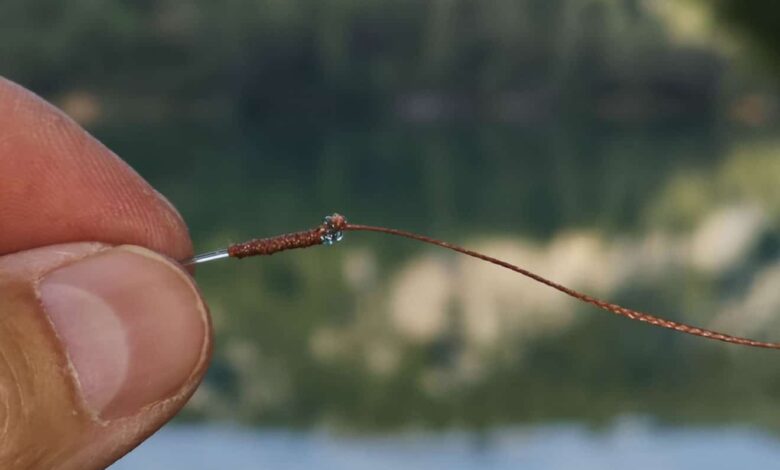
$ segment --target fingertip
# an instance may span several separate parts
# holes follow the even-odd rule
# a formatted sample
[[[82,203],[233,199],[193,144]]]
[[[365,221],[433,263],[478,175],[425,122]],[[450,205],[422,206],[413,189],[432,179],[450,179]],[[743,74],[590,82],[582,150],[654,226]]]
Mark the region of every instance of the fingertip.
[[[0,228],[0,254],[15,252],[46,245],[80,241],[98,241],[111,244],[130,244],[143,246],[177,259],[188,258],[193,252],[187,228],[181,216],[169,201],[146,182],[138,173],[59,110],[32,92],[4,78],[0,78]]]
[[[203,367],[208,349],[208,318],[205,305],[191,278],[175,265],[160,255],[139,247],[124,246],[105,251],[48,273],[41,281],[39,290],[43,306],[72,364],[75,377],[87,405],[102,421],[133,415],[159,402],[178,395],[183,387],[191,386],[191,380]]]
[[[173,417],[186,403],[205,373],[211,353],[211,327],[207,309],[192,278],[175,261],[139,246],[112,247],[91,242],[47,247],[0,257],[0,311],[4,312],[0,327],[0,408],[13,411],[6,415],[0,414],[0,468],[51,468],[72,469],[103,468],[128,452]]]

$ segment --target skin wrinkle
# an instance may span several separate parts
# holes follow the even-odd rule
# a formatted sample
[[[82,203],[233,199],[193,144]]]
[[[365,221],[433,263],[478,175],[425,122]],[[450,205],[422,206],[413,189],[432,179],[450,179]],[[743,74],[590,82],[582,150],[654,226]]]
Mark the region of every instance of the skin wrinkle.
[[[19,400],[13,400],[14,396],[18,397],[20,392],[20,385],[15,379],[14,382],[10,387],[4,382],[0,382],[0,404],[3,410],[2,416],[0,416],[0,421],[2,421],[2,429],[0,429],[0,443],[11,440],[8,436],[10,435],[9,429],[12,429],[10,425],[14,420],[11,415],[13,410],[17,410],[21,408],[12,408],[11,403]],[[1,376],[5,376],[10,373],[13,378],[14,372],[10,364],[2,347],[0,347],[0,371],[10,371],[9,373],[5,372]],[[2,455],[2,444],[0,444],[0,455]],[[12,393],[16,390],[16,394]]]
[[[99,421],[96,414],[90,411],[85,402],[79,390],[81,390],[81,383],[78,375],[69,356],[63,351],[61,353],[66,363],[65,367],[76,391],[74,394],[74,401],[77,401],[82,411],[91,415],[94,421]],[[39,284],[42,277],[41,275],[34,283],[34,289],[37,295],[39,308],[43,311],[43,304],[40,298]],[[52,334],[57,340],[58,344],[62,344],[57,331],[53,326],[50,319],[46,317],[47,322],[51,329]],[[64,266],[71,263],[66,263]]]
[[[13,93],[13,91],[17,91],[21,89],[20,86],[0,76],[0,109],[2,109],[2,103],[6,102],[8,94],[12,96],[10,110],[10,115],[17,115],[26,108],[22,104],[22,96],[18,93]]]
[[[10,407],[11,399],[7,397],[8,393],[5,386],[0,386],[0,413],[2,413],[0,416],[0,442],[10,440],[10,434],[9,430],[11,429],[10,424],[11,420],[10,415],[11,411]]]
[[[75,392],[73,397],[79,404],[82,410],[90,415],[93,421],[100,423],[105,423],[98,419],[97,413],[90,410],[80,392],[81,386],[78,375],[69,356],[64,352],[62,352],[66,363],[65,367],[68,377],[73,383]],[[75,263],[83,259],[83,257],[73,257],[64,262],[45,270],[41,270],[33,281],[33,286],[38,304],[38,308],[42,313],[45,309],[40,294],[40,284],[44,277],[53,270],[63,268]],[[52,323],[50,318],[46,315],[45,319],[51,331],[51,333],[57,340],[57,344],[62,345],[56,329]],[[93,256],[110,249],[110,247],[103,246],[86,256]]]
[[[61,364],[56,355],[53,360],[42,361],[41,356],[51,355],[55,340],[50,336],[46,337],[41,319],[30,315],[6,314],[0,332],[2,360],[8,371],[2,375],[4,382],[10,381],[13,388],[10,394],[3,396],[4,406],[16,411],[8,415],[5,425],[10,431],[0,443],[0,468],[33,468],[44,463],[44,450],[33,443],[40,441],[30,438],[29,432],[41,433],[40,438],[49,439],[52,444],[49,454],[59,456],[58,446],[69,447],[67,433],[57,432],[46,437],[47,428],[54,430],[58,427],[35,425],[45,423],[51,420],[56,421],[66,408],[55,411],[52,406],[67,396],[73,397],[73,390],[69,390],[64,374],[51,373],[46,364]],[[29,285],[22,289],[21,282],[9,281],[0,281],[0,286],[5,290],[10,288],[19,293],[14,299],[0,299],[0,312],[20,312],[19,305],[29,303],[35,299]],[[62,387],[66,388],[60,396],[51,397],[51,390]],[[21,334],[29,329],[43,333],[38,335]]]
[[[11,373],[1,375],[17,387],[12,397],[5,396],[0,398],[17,413],[10,414],[5,427],[13,430],[12,439],[0,439],[0,468],[84,468],[84,457],[81,452],[95,452],[95,449],[80,450],[82,440],[99,440],[104,432],[109,435],[100,451],[91,459],[104,467],[128,450],[128,442],[138,442],[155,431],[176,412],[184,401],[194,392],[195,386],[200,380],[210,353],[211,340],[204,341],[198,363],[183,388],[170,397],[149,405],[136,415],[104,423],[97,427],[87,424],[96,422],[85,408],[71,376],[66,373],[68,365],[65,354],[49,322],[40,313],[40,301],[33,284],[9,281],[14,284],[12,288],[0,277],[0,290],[17,292],[13,299],[0,298],[0,312],[26,312],[20,315],[3,316],[0,326],[0,347],[4,363],[13,369]],[[208,321],[206,310],[202,307],[200,313],[203,320]],[[34,444],[42,441],[48,442],[45,447]],[[17,338],[25,338],[25,344],[20,344]],[[149,415],[162,417],[154,421]],[[50,363],[56,372],[46,365]]]
[[[19,133],[11,133],[4,135],[0,135],[0,148],[2,148],[6,143],[11,141],[15,138],[16,138],[21,134]]]
[[[4,402],[4,406],[16,411],[7,417],[5,427],[12,430],[0,442],[0,468],[50,468],[55,466],[65,453],[71,453],[79,438],[66,430],[73,428],[68,423],[78,422],[80,416],[84,415],[84,408],[76,406],[78,395],[75,386],[66,373],[66,360],[60,344],[46,318],[41,313],[39,300],[34,286],[29,283],[0,275],[0,291],[6,293],[0,300],[0,312],[4,313],[0,321],[0,355],[6,370],[0,377],[4,383],[9,381],[14,390],[12,394],[0,397]],[[48,270],[41,270],[39,277],[57,267],[52,265]],[[35,445],[42,440],[49,442],[47,446]]]
[[[133,243],[183,259],[191,256],[192,252],[185,225],[177,212],[129,166],[60,111],[20,87],[5,80],[0,80],[0,138],[3,142],[0,158],[0,227],[22,220],[28,220],[28,213],[37,212],[41,215],[31,224],[27,222],[30,236],[21,238],[7,238],[0,247],[0,252],[13,252],[46,244],[71,241],[95,240],[113,244]],[[50,226],[59,234],[56,240],[44,233]],[[44,218],[51,222],[43,225],[39,220]],[[32,182],[36,188],[27,188]]]
[[[153,256],[159,260],[173,267],[175,272],[181,277],[185,285],[190,288],[193,295],[197,298],[202,299],[202,295],[196,284],[192,282],[190,275],[186,273],[176,261],[162,255],[138,248],[134,246],[125,245],[120,248],[133,252],[140,253],[146,256]],[[210,336],[204,339],[196,365],[184,383],[191,382],[200,375],[201,366],[205,365],[211,354],[212,341]],[[204,330],[208,335],[212,331],[211,324],[211,319],[205,304],[202,301],[197,304],[198,313],[203,324]],[[169,398],[159,401],[147,406],[148,409],[164,402],[168,402],[180,396],[184,392],[180,392]]]
[[[126,172],[130,172],[139,177],[135,180],[140,183],[132,187],[128,185],[113,186],[113,182],[116,178],[115,172],[111,169],[99,164],[100,158],[92,158],[87,161],[95,164],[86,166],[79,175],[82,184],[99,188],[104,187],[112,187],[118,193],[112,205],[116,212],[110,215],[117,216],[128,213],[145,223],[141,226],[151,233],[150,227],[154,226],[154,221],[150,220],[148,211],[143,210],[140,204],[136,203],[133,196],[144,195],[143,202],[151,201],[155,193],[145,184],[137,173],[128,166],[121,169]],[[96,149],[113,155],[112,152],[86,133],[75,133],[61,125],[56,127],[60,134],[49,141],[57,141],[60,136],[61,140],[70,143],[73,148],[69,149],[71,154],[85,153],[89,152],[90,156],[98,153]],[[166,201],[161,196],[159,200]]]
[[[164,225],[169,230],[153,230],[154,224],[159,224],[159,220],[156,220],[147,213],[140,210],[139,204],[119,204],[106,206],[107,211],[103,211],[105,219],[102,224],[110,224],[115,227],[119,226],[124,227],[123,232],[134,233],[138,233],[137,225],[140,225],[144,233],[150,241],[151,247],[160,246],[164,246],[169,240],[167,232],[171,232],[176,224],[171,222],[171,215],[164,213],[165,219]],[[94,214],[86,213],[82,215],[75,214],[76,220],[70,219],[69,223],[76,227],[85,225],[77,221],[81,219],[90,221],[95,219]],[[28,185],[29,189],[23,187],[18,199],[22,199],[22,205],[26,192],[35,190],[32,185]],[[118,200],[127,200],[128,191],[121,191]],[[78,237],[72,237],[71,240],[78,240]],[[177,218],[173,220],[181,220]],[[111,242],[112,240],[104,240]]]
[[[165,215],[170,219],[168,221],[172,228],[181,225],[187,227],[186,223],[183,217],[176,207],[161,193],[153,188],[152,189],[157,199],[161,201],[168,206],[170,212]]]
[[[130,185],[113,185],[116,175],[112,169],[103,165],[95,151],[97,141],[87,134],[82,132],[73,132],[72,127],[64,125],[67,118],[61,117],[44,126],[42,142],[48,145],[52,142],[63,143],[53,151],[64,151],[69,154],[80,155],[89,155],[77,176],[77,184],[83,187],[102,188],[110,188],[117,193],[109,207],[110,212],[108,216],[123,220],[121,216],[130,214],[132,219],[139,219],[145,222],[142,226],[146,229],[149,225],[148,214],[140,209],[139,205],[134,202],[134,192]],[[102,150],[108,152],[106,148],[96,147]],[[153,238],[154,242],[160,242]]]
[[[6,408],[9,408],[12,402],[19,405],[13,408],[22,416],[26,415],[26,404],[23,391],[25,387],[17,372],[17,368],[13,367],[14,363],[8,359],[7,349],[17,345],[15,337],[6,342],[3,342],[3,347],[0,347],[0,358],[5,366],[4,368],[7,372],[2,376],[6,377],[10,376],[11,380],[11,386],[4,385],[3,389],[8,391],[8,395],[2,398],[7,398]],[[29,357],[23,353],[23,347],[14,348],[17,353],[22,352],[23,360],[21,361],[22,367],[29,367]],[[17,399],[13,400],[14,396]]]
[[[3,363],[36,365],[34,370],[15,368],[14,374],[29,372],[28,382],[0,389],[0,394],[24,394],[26,417],[19,414],[22,408],[12,408],[3,424],[11,434],[0,437],[0,468],[56,468],[60,470],[102,468],[112,463],[158,429],[174,415],[194,392],[205,371],[212,345],[211,336],[204,339],[200,356],[191,375],[174,396],[148,406],[137,414],[98,425],[82,407],[78,390],[68,371],[69,364],[48,320],[42,314],[34,285],[44,272],[108,247],[81,242],[62,249],[52,245],[86,240],[114,245],[129,243],[144,246],[176,259],[188,258],[193,251],[182,217],[125,163],[61,112],[19,86],[0,78],[0,224],[3,229],[0,238],[0,347],[7,355],[0,362],[0,383],[13,380],[11,372],[3,369]],[[52,251],[32,262],[25,251],[37,248]],[[22,351],[11,356],[12,339],[24,342]],[[19,398],[1,397],[0,412]],[[201,312],[210,335],[211,329],[205,305]]]
[[[99,452],[91,448],[70,453],[73,449],[64,449],[56,459],[47,459],[47,462],[57,462],[57,466],[66,469],[72,468],[77,469],[83,468],[84,454],[94,455],[95,468],[102,468],[113,462],[117,457],[131,450],[127,445],[128,441],[139,443],[154,432],[176,413],[183,403],[187,401],[195,391],[197,384],[201,381],[210,356],[213,342],[211,336],[211,320],[205,304],[201,303],[198,307],[200,316],[209,335],[203,342],[197,364],[181,388],[174,395],[145,406],[136,415],[107,421],[99,420],[83,406],[83,402],[80,395],[74,385],[71,408],[81,416],[98,425],[96,429],[104,429],[101,433],[110,436],[102,445]],[[189,275],[184,271],[170,258],[132,246],[125,246],[121,248],[153,256],[177,268],[176,272],[188,281],[187,284],[195,294],[200,295],[197,286],[189,281]],[[37,294],[39,281],[51,270],[76,262],[83,257],[73,257],[64,262],[41,272],[34,284],[34,289]],[[57,336],[47,318],[46,323],[53,337]],[[110,248],[103,246],[96,253]],[[149,417],[158,415],[159,419],[155,420]],[[0,457],[0,469],[4,467]],[[63,351],[62,356],[70,363]],[[93,434],[92,439],[101,439]],[[36,293],[37,301],[40,306],[40,300]],[[157,422],[151,427],[151,422]]]
[[[155,432],[178,411],[182,403],[186,402],[194,394],[197,384],[201,381],[211,353],[213,342],[210,335],[204,343],[198,363],[193,372],[179,392],[175,395],[167,399],[159,401],[145,407],[139,415],[147,415],[145,420],[139,419],[138,415],[113,420],[108,424],[112,429],[109,440],[104,443],[100,453],[92,449],[87,449],[73,455],[67,460],[61,463],[64,469],[79,468],[78,463],[86,460],[83,454],[94,455],[93,461],[98,469],[109,465],[115,460],[117,455],[125,454]],[[202,312],[204,320],[208,323],[209,335],[212,331],[210,317],[204,307]],[[149,426],[150,416],[157,416],[157,425]],[[127,447],[127,442],[137,442],[131,448]]]
[[[185,285],[189,287],[196,298],[202,298],[200,292],[189,276],[175,261],[165,256],[129,245],[124,245],[120,248],[147,256],[152,255],[159,260],[174,267],[174,271],[185,280]],[[207,337],[204,341],[195,367],[184,383],[190,383],[194,380],[199,379],[203,367],[207,362],[211,354],[211,338]],[[54,269],[60,269],[81,260],[83,258],[73,258],[48,270],[41,272],[33,284],[40,311],[44,308],[40,296],[40,282],[47,273]],[[91,417],[94,422],[104,426],[111,422],[121,421],[121,418],[107,421],[100,419],[97,413],[91,411],[86,407],[81,394],[77,392],[77,398],[82,407]],[[211,332],[211,319],[205,304],[201,301],[198,305],[198,312],[204,325],[204,331]],[[154,408],[165,403],[180,400],[184,395],[182,391],[172,396],[144,406],[142,411]],[[71,376],[78,390],[78,375],[69,357],[63,353]],[[46,320],[54,337],[59,336],[47,316]],[[111,248],[106,247],[91,254],[92,256]]]
[[[167,226],[168,230],[151,230],[160,220],[152,220],[148,211],[145,211],[140,204],[134,204],[128,208],[128,212],[136,214],[138,219],[144,221],[142,228],[146,231],[149,238],[155,241],[157,245],[164,245],[166,241],[162,235],[172,232],[178,225],[186,227],[183,220],[176,211],[170,210],[163,213],[164,221]],[[159,199],[155,192],[151,192],[145,194],[149,202]],[[126,193],[119,200],[131,200],[129,188],[124,188]],[[166,201],[166,207],[171,205],[163,197],[158,200]]]

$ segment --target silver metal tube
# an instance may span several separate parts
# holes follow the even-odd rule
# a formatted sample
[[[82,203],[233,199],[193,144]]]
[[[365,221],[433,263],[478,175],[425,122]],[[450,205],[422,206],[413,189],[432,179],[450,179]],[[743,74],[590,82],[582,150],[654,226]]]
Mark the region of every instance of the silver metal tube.
[[[221,249],[205,253],[199,254],[181,263],[185,266],[189,266],[208,262],[229,257],[228,249]]]

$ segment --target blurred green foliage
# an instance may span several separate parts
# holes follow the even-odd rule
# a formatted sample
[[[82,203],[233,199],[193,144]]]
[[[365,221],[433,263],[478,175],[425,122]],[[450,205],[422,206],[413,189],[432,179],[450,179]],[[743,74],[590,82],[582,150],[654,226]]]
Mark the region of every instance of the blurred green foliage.
[[[660,19],[648,14],[639,0],[495,0],[483,3],[464,0],[374,0],[370,1],[230,0],[222,2],[134,1],[100,2],[77,0],[70,2],[8,0],[0,6],[0,57],[4,73],[49,97],[70,89],[86,89],[110,99],[107,118],[166,119],[194,114],[221,120],[227,114],[249,119],[322,126],[336,120],[361,123],[370,118],[392,117],[408,99],[429,93],[429,101],[444,101],[436,112],[455,118],[512,119],[511,110],[499,109],[512,90],[538,96],[515,113],[544,113],[546,108],[568,117],[595,113],[594,104],[606,94],[631,87],[645,88],[663,99],[691,100],[678,108],[693,113],[708,105],[718,79],[718,59],[705,51],[672,43]]]
[[[759,47],[755,55],[773,63],[775,67],[780,66],[780,6],[775,2],[769,2],[758,0],[717,0],[711,3],[718,13],[724,24],[728,25],[737,30],[744,36],[749,38]]]
[[[65,107],[88,104],[83,123],[172,200],[188,220],[196,246],[206,251],[233,241],[308,227],[335,209],[358,221],[419,230],[458,242],[492,234],[543,245],[565,231],[594,230],[612,247],[625,238],[642,240],[658,230],[687,234],[723,205],[748,202],[762,206],[775,229],[780,218],[774,187],[777,151],[774,77],[757,72],[751,55],[736,54],[705,32],[691,39],[677,34],[686,17],[675,2],[628,0],[271,0],[181,1],[7,0],[0,3],[0,72]],[[214,315],[218,343],[209,377],[187,412],[187,417],[293,425],[325,424],[376,429],[406,426],[484,426],[555,419],[583,419],[596,425],[622,413],[653,414],[670,420],[749,421],[775,426],[780,389],[772,357],[761,351],[740,351],[626,323],[586,309],[576,311],[582,319],[545,334],[505,338],[480,353],[478,380],[460,380],[459,364],[469,346],[460,305],[452,306],[447,328],[430,342],[416,343],[394,329],[388,298],[403,269],[428,251],[402,242],[351,234],[343,247],[203,267],[197,274]],[[617,301],[701,323],[711,320],[713,310],[744,293],[760,271],[776,261],[774,250],[756,250],[733,273],[706,275],[684,265],[634,280],[614,291]],[[772,50],[778,44],[769,14],[755,2],[690,3],[724,20],[710,27],[744,25]],[[315,345],[320,332],[341,330],[347,354],[325,361]],[[397,349],[396,366],[379,375],[366,365],[374,347],[388,342]],[[362,251],[375,259],[374,281],[349,282],[350,261]]]

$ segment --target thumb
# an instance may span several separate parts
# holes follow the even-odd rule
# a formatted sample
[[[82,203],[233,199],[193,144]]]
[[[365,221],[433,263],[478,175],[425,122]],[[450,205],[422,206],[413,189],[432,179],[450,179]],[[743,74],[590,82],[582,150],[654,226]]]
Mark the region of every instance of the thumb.
[[[175,263],[149,250],[131,246],[111,247],[91,242],[41,248],[0,257],[0,468],[31,468],[84,469],[103,468],[124,455],[164,424],[185,404],[204,374],[210,353],[210,327],[207,311],[190,276]]]

